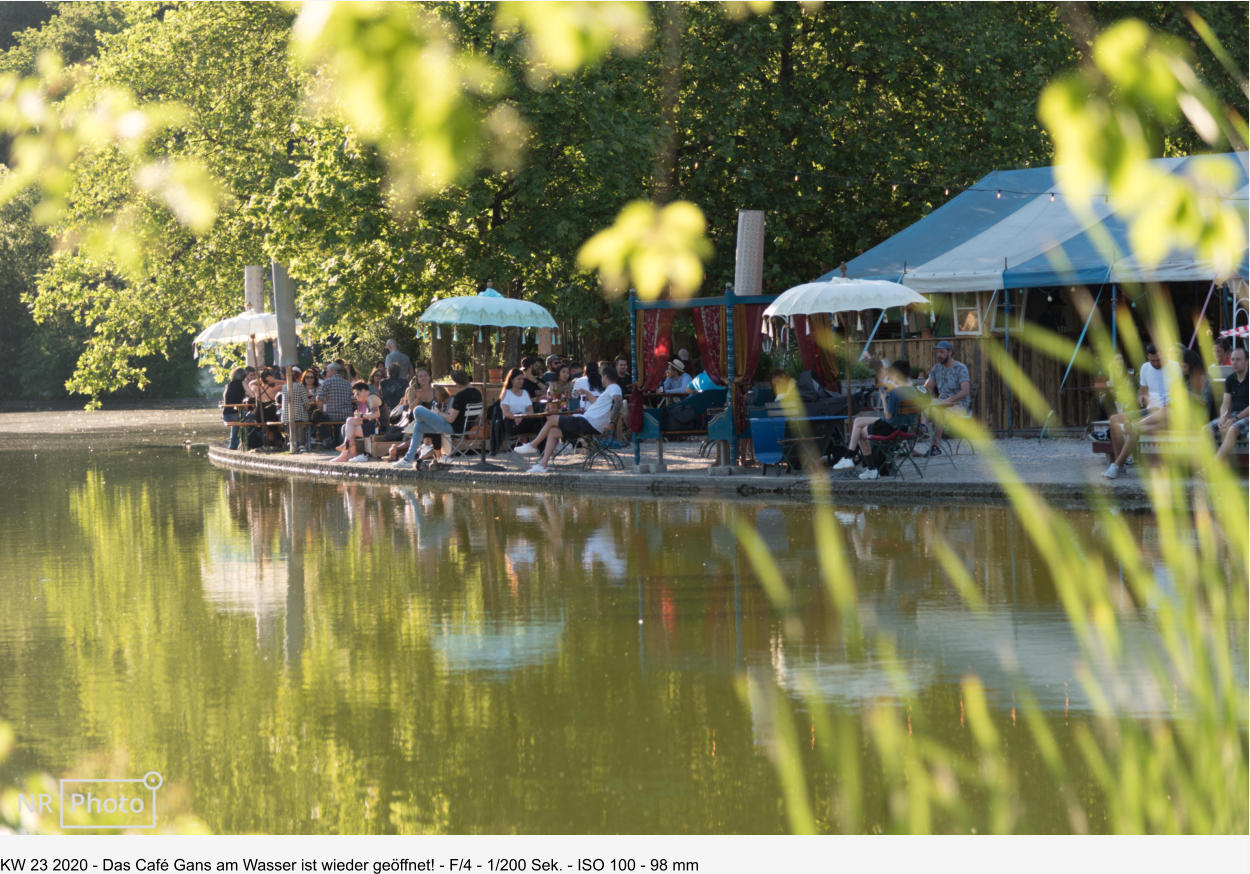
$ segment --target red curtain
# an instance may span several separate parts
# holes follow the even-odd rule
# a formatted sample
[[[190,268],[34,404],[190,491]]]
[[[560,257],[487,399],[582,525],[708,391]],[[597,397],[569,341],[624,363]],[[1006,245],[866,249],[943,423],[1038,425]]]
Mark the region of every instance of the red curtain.
[[[810,316],[793,316],[794,330],[804,368],[811,371],[817,382],[825,388],[836,393],[842,391],[838,380],[839,372],[832,328],[831,316],[826,313]]]
[[[762,330],[763,312],[767,304],[739,304],[734,308],[735,371],[734,394],[735,428],[740,432],[746,431],[748,426],[746,396],[752,387],[755,372],[759,365],[763,337]]]
[[[725,307],[718,305],[695,308],[693,312],[695,331],[703,367],[713,381],[722,385],[726,384],[727,358]]]
[[[643,391],[654,391],[663,381],[665,369],[672,353],[672,325],[676,311],[663,309],[649,309],[640,311],[640,329],[637,334],[637,359],[641,365],[642,374],[639,382]]]

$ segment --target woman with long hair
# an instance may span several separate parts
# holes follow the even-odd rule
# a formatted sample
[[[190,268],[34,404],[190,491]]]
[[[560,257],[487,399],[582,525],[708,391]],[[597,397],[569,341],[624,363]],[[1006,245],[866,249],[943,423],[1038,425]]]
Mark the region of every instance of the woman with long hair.
[[[376,433],[380,416],[381,402],[380,397],[370,392],[368,384],[364,382],[357,382],[352,385],[352,393],[354,401],[354,414],[347,419],[343,428],[344,438],[343,443],[338,447],[340,455],[331,460],[338,462],[348,461],[355,462],[364,462],[369,460],[369,456],[363,452],[355,456],[351,455],[354,440],[366,438]]]
[[[580,406],[585,407],[590,405],[602,393],[603,389],[598,363],[594,361],[587,361],[585,367],[584,375],[574,382],[571,391],[572,396],[578,400]]]
[[[409,386],[416,389],[417,404],[431,409],[436,401],[436,395],[428,365],[418,365]]]
[[[523,417],[534,412],[533,400],[525,389],[526,373],[520,367],[514,367],[506,375],[499,397],[500,411],[505,423],[505,433],[509,436],[519,434],[536,433],[542,425],[537,418],[527,419]]]
[[[547,390],[548,401],[557,403],[561,407],[567,405],[572,389],[572,381],[570,377],[570,366],[565,363],[560,365],[556,372],[556,379],[548,383]]]

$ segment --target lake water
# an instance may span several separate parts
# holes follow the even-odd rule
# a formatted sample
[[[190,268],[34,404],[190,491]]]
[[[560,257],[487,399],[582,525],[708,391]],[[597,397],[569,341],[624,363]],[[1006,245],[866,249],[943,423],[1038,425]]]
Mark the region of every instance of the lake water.
[[[897,700],[901,682],[952,746],[966,745],[959,680],[970,673],[982,677],[1008,759],[1028,770],[1012,677],[1026,684],[1064,744],[1090,710],[1077,679],[1079,649],[1027,537],[1006,508],[847,508],[838,511],[859,598],[858,616],[894,641],[891,650],[850,645],[819,580],[810,509],[779,504],[705,503],[312,483],[222,471],[197,454],[147,450],[5,456],[0,486],[9,497],[1,510],[0,718],[17,730],[17,750],[0,772],[0,784],[32,771],[74,776],[165,775],[161,809],[194,813],[216,832],[765,833],[786,831],[787,817],[773,760],[779,731],[770,697],[777,689],[796,719],[815,794],[823,788],[806,694],[852,717],[874,702]],[[741,523],[756,530],[776,555],[796,603],[779,613],[756,581],[733,530]],[[1182,705],[1133,669],[1092,665],[1125,692],[1114,705],[1133,717],[1167,716]],[[934,534],[949,538],[990,610],[974,617],[935,569]],[[1027,831],[1067,831],[1067,821],[1044,781],[1025,780]],[[1149,606],[1127,608],[1124,624],[1129,649],[1155,647]],[[1133,526],[1149,554],[1150,520],[1142,517]],[[869,786],[864,829],[876,828]]]

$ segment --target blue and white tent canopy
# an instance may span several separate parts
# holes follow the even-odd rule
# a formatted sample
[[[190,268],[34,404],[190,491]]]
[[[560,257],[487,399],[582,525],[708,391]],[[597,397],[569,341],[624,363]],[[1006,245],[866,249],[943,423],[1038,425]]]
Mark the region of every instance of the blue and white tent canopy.
[[[1220,278],[1214,265],[1191,252],[1173,251],[1154,267],[1148,269],[1131,255],[1126,222],[1105,203],[1091,204],[1092,219],[1074,215],[1059,192],[1051,166],[1031,169],[993,172],[918,222],[847,263],[847,277],[898,281],[922,293],[973,291],[1080,284],[1209,281]],[[1172,173],[1185,173],[1188,162],[1225,158],[1239,175],[1240,185],[1232,197],[1245,214],[1247,199],[1247,152],[1224,155],[1158,159],[1154,163]],[[1099,249],[1096,240],[1105,234],[1115,248],[1109,257]],[[1247,277],[1247,254],[1243,248],[1237,275]],[[833,278],[832,272],[819,279]]]

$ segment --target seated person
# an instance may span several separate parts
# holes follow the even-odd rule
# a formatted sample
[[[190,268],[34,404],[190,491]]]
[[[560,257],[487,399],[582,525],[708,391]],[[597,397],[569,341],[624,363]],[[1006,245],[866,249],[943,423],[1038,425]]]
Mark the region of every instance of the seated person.
[[[1226,378],[1224,396],[1221,404],[1219,417],[1209,424],[1220,434],[1220,445],[1216,456],[1221,459],[1227,459],[1235,449],[1238,439],[1247,435],[1250,422],[1250,378],[1247,373],[1247,350],[1242,347],[1235,347],[1230,354],[1230,363],[1234,371]]]
[[[570,410],[587,407],[595,401],[603,390],[603,387],[597,362],[588,360],[585,365],[584,374],[573,380],[570,396]]]
[[[541,378],[543,370],[543,361],[537,357],[527,356],[522,359],[521,369],[525,374],[524,390],[532,398],[537,396],[545,389],[545,384],[541,382]]]
[[[354,399],[355,408],[352,415],[348,417],[343,427],[343,443],[338,446],[340,455],[331,460],[338,462],[365,462],[371,460],[365,452],[352,456],[351,452],[356,439],[363,439],[376,433],[381,417],[381,398],[372,392],[367,382],[357,382],[351,386]]]
[[[398,364],[392,364],[388,369],[388,377],[380,382],[380,394],[384,405],[389,409],[393,409],[401,403],[407,384],[400,376],[401,369]]]
[[[868,363],[875,373],[877,401],[871,401],[871,397],[865,400],[872,403],[872,408],[858,414],[854,417],[847,445],[849,453],[832,466],[834,470],[845,470],[860,466],[868,453],[860,450],[869,426],[881,421],[889,393],[900,384],[896,379],[897,373],[892,374],[891,367],[881,360],[874,359]],[[904,361],[903,366],[909,367],[908,363]],[[897,365],[894,370],[899,371]]]
[[[690,375],[686,373],[686,366],[680,358],[674,358],[667,364],[666,375],[661,387],[661,391],[666,394],[682,394],[687,393],[692,382]]]
[[[463,433],[467,422],[467,409],[470,405],[483,403],[481,392],[470,384],[470,378],[467,372],[461,369],[455,369],[451,376],[456,389],[445,409],[437,410],[419,406],[413,408],[414,425],[410,444],[405,456],[393,465],[400,468],[411,468],[427,433],[437,435]],[[441,447],[435,449],[434,462],[442,459]]]
[[[1167,413],[1170,397],[1169,381],[1174,378],[1179,382],[1181,377],[1178,365],[1174,361],[1163,365],[1158,351],[1153,344],[1148,344],[1145,350],[1147,361],[1141,366],[1138,402],[1142,412],[1130,413],[1118,413],[1110,418],[1110,439],[1115,457],[1102,476],[1109,478],[1117,478],[1129,455],[1135,448],[1140,434],[1154,432],[1165,428],[1168,420]]]
[[[334,422],[344,421],[352,415],[352,396],[351,385],[343,378],[344,366],[336,362],[328,365],[325,369],[326,375],[318,388],[317,403],[321,415],[319,419]],[[328,440],[330,432],[329,425],[322,428],[324,438]]]
[[[915,427],[917,415],[914,411],[919,394],[911,385],[908,378],[909,362],[901,359],[889,367],[882,383],[889,388],[884,404],[883,416],[866,426],[858,437],[856,449],[866,469],[858,476],[861,480],[877,480],[884,459],[881,454],[872,452],[870,436],[888,436],[897,432],[907,432]]]
[[[534,412],[533,398],[522,388],[527,378],[525,374],[520,368],[513,368],[506,376],[499,397],[500,411],[504,421],[507,436],[536,433],[541,426],[539,419],[522,417]]]
[[[940,340],[935,345],[936,363],[932,366],[923,386],[923,391],[929,393],[936,391],[937,400],[930,404],[928,416],[933,428],[932,442],[926,454],[932,456],[941,454],[941,439],[944,426],[943,414],[968,416],[971,391],[970,375],[967,366],[954,358],[953,345],[949,340]],[[938,415],[933,415],[934,408],[938,408]]]
[[[622,392],[618,384],[615,368],[608,368],[599,374],[604,388],[596,400],[582,413],[570,415],[564,414],[552,414],[532,442],[519,445],[514,451],[523,456],[537,455],[542,447],[542,459],[530,469],[529,473],[546,473],[555,448],[561,440],[572,440],[581,435],[601,435],[611,427],[611,411],[613,400],[622,398]]]
[[[563,362],[559,355],[551,354],[546,359],[546,371],[541,374],[541,382],[544,384],[550,384],[556,381],[558,377],[560,368]]]

